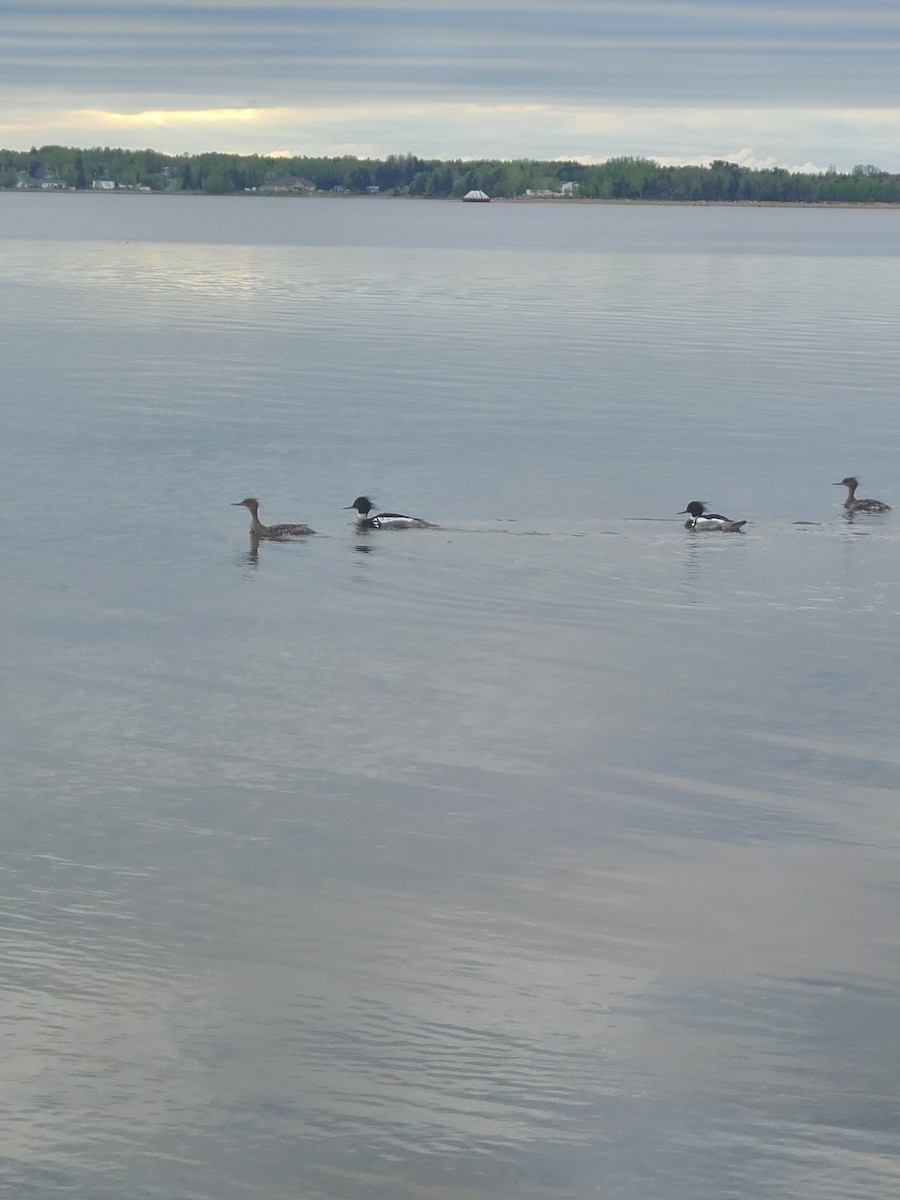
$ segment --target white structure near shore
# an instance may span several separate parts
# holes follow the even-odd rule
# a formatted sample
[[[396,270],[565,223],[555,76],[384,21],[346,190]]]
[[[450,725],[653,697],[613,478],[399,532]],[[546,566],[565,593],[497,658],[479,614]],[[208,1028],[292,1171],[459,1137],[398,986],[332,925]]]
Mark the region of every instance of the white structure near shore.
[[[475,203],[483,203],[490,202],[491,197],[483,191],[479,190],[471,190],[462,197],[464,202]]]

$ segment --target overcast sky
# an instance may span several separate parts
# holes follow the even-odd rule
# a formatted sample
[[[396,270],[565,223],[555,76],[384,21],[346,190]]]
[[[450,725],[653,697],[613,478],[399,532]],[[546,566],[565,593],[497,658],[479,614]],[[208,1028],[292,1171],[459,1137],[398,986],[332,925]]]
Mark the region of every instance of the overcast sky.
[[[152,147],[172,154],[222,150],[242,153],[375,156],[412,151],[422,157],[576,158],[590,162],[625,153],[678,162],[724,158],[752,165],[849,169],[858,162],[900,172],[900,0],[542,0],[321,0],[317,5],[289,0],[0,0],[0,145],[23,149],[48,143]]]

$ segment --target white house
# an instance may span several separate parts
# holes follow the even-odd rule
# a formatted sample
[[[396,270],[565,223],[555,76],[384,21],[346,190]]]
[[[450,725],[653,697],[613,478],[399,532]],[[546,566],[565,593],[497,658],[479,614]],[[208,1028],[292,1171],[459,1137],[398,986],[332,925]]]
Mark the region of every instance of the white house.
[[[259,186],[259,192],[290,193],[311,193],[317,190],[316,185],[310,181],[302,178],[288,176],[267,180]]]

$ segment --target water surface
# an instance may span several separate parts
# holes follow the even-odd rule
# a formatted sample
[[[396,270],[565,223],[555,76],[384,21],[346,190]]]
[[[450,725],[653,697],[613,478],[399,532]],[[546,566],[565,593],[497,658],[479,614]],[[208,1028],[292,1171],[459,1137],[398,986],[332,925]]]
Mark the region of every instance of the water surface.
[[[898,505],[900,225],[893,211],[493,205],[341,200],[0,195],[6,540],[0,574],[8,646],[4,678],[3,1024],[10,1123],[0,1173],[11,1194],[95,1198],[484,1197],[694,1200],[895,1196],[898,1185],[898,981],[897,514],[847,522],[832,481],[856,471],[866,492]],[[436,530],[360,534],[342,508],[361,492],[439,523]],[[309,522],[320,534],[297,545],[249,544],[246,512],[228,504],[257,494],[266,520]],[[692,536],[674,514],[696,496],[749,523],[741,536]]]

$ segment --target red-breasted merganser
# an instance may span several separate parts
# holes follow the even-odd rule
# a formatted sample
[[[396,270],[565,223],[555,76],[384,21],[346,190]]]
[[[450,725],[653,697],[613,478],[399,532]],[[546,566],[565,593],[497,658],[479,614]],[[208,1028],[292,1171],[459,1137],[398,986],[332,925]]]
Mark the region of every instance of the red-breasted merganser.
[[[678,515],[689,514],[689,518],[685,523],[685,528],[701,531],[739,532],[748,521],[744,520],[735,521],[720,514],[707,511],[705,503],[698,500],[693,500]]]
[[[259,521],[259,501],[255,498],[246,498],[242,501],[233,503],[232,506],[243,506],[248,509],[251,515],[250,533],[252,537],[275,539],[282,539],[313,534],[315,531],[306,524],[281,524],[268,526]]]
[[[357,524],[360,528],[381,529],[434,528],[433,524],[422,519],[392,512],[379,513],[373,516],[368,516],[374,506],[371,500],[365,496],[359,496],[350,506],[345,506],[345,510],[355,510],[358,514]]]
[[[846,477],[832,486],[845,486],[849,490],[843,506],[848,513],[881,513],[891,511],[890,506],[879,500],[868,498],[856,498],[855,494],[860,481],[855,477]]]

